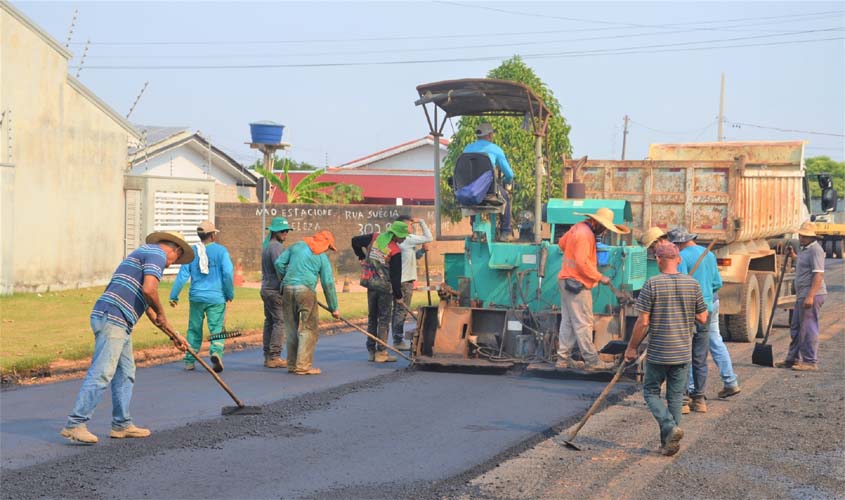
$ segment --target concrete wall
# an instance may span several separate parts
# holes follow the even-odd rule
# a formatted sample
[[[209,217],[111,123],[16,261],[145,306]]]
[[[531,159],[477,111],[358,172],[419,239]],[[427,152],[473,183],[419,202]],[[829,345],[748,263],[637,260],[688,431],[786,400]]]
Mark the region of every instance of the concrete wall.
[[[14,188],[15,172],[14,165],[0,162],[0,294],[11,294],[14,290],[14,262],[13,257],[14,227]]]
[[[321,230],[328,229],[335,235],[338,253],[330,252],[330,258],[335,266],[336,275],[357,279],[360,268],[351,246],[350,238],[363,234],[382,231],[402,213],[425,219],[430,229],[434,233],[434,207],[355,205],[267,205],[266,222],[268,226],[273,216],[283,216],[288,218],[292,229],[286,243],[292,243]],[[233,260],[236,264],[240,261],[246,274],[260,272],[260,258],[263,235],[261,225],[261,205],[242,203],[217,203],[215,224],[221,230],[220,243],[227,247]],[[431,269],[442,270],[442,253],[447,252],[463,252],[463,241],[433,243],[429,259]],[[447,235],[464,235],[470,233],[469,219],[457,224],[443,223],[443,233]],[[419,260],[418,267],[420,277],[424,279],[423,261]]]
[[[12,252],[14,289],[18,291],[35,291],[70,288],[105,283],[123,256],[123,173],[127,164],[126,146],[131,127],[82,85],[67,74],[68,52],[7,3],[0,6],[0,109],[11,110],[12,158],[5,161],[15,163],[14,188],[14,224]]]

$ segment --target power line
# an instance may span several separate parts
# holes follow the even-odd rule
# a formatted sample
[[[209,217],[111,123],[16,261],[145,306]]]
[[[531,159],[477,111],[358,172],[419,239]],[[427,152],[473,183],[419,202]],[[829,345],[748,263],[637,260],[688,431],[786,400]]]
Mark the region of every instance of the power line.
[[[510,55],[408,60],[350,62],[306,63],[250,64],[216,65],[144,65],[86,66],[87,69],[115,70],[210,69],[250,69],[295,68],[344,67],[371,66],[381,66],[415,64],[469,62],[477,62],[507,59]],[[756,43],[677,48],[694,44],[711,43],[721,43],[743,39],[759,38],[784,35],[762,35],[751,37],[739,37],[731,39],[703,41],[609,49],[601,49],[547,53],[521,54],[522,59],[560,58],[605,55],[624,55],[650,53],[682,52],[733,48],[787,45],[843,40],[843,37],[836,37]],[[811,30],[813,32],[830,30]],[[842,28],[836,28],[832,30],[842,30]],[[799,33],[788,33],[791,35]]]
[[[825,132],[812,131],[791,129],[787,129],[776,127],[765,126],[740,122],[725,121],[738,128],[744,126],[762,129],[773,130],[782,132],[795,133],[814,135],[818,135],[834,137],[845,137],[845,134]]]
[[[686,131],[669,131],[653,128],[640,122],[631,119],[630,122],[652,131],[655,132],[671,135],[686,135],[699,134],[705,131],[710,128],[715,124],[716,124],[717,120],[710,121],[706,126],[697,129]]]

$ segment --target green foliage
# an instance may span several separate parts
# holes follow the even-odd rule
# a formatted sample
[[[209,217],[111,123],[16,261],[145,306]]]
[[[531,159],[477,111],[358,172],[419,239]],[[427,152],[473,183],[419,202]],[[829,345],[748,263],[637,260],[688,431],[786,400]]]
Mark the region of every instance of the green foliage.
[[[317,167],[304,161],[300,162],[286,158],[275,158],[274,161],[273,170],[283,170],[286,164],[289,171],[310,171],[317,170]],[[248,168],[256,171],[264,166],[262,160],[255,160],[257,161]]]
[[[318,178],[324,174],[324,170],[315,170],[295,184],[292,183],[289,173],[290,169],[290,160],[286,159],[282,162],[283,173],[279,176],[259,166],[255,170],[276,188],[286,195],[287,203],[293,204],[297,203],[306,204],[320,204],[347,203],[363,199],[363,194],[361,188],[357,186],[329,181],[319,181]]]
[[[251,201],[251,200],[241,195],[238,195],[238,201],[241,203],[250,203]]]
[[[456,222],[462,218],[457,208],[453,190],[447,181],[452,176],[457,159],[468,144],[476,140],[474,131],[481,122],[489,121],[497,131],[493,139],[503,150],[515,174],[512,208],[512,213],[517,214],[523,211],[534,212],[535,180],[534,133],[522,129],[523,117],[486,117],[466,116],[461,118],[458,131],[452,138],[441,174],[441,193],[442,213]],[[487,78],[516,81],[527,85],[543,100],[551,114],[547,135],[544,139],[543,152],[547,176],[543,184],[542,203],[548,201],[549,197],[559,196],[562,191],[562,155],[571,155],[571,147],[568,136],[570,127],[561,113],[560,104],[546,84],[517,56],[513,56],[488,73]]]
[[[828,173],[832,176],[834,188],[840,197],[845,195],[845,162],[837,162],[826,156],[818,156],[805,159],[806,171],[808,176],[816,175],[820,173]],[[817,198],[821,196],[821,189],[815,178],[810,178],[809,181],[811,192],[811,197]]]

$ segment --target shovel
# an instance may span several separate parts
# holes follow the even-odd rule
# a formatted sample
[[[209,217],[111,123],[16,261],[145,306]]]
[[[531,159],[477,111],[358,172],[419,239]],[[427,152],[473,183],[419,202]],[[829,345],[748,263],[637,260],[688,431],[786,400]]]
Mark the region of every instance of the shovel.
[[[582,451],[579,447],[572,442],[580,430],[594,413],[621,377],[625,369],[641,361],[647,352],[645,350],[633,363],[624,363],[624,360],[618,367],[614,376],[602,392],[594,402],[588,411],[563,443],[568,448],[577,451]]]
[[[391,351],[410,362],[413,363],[412,359],[398,350],[394,348],[377,337],[373,335],[359,327],[355,325],[346,319],[342,317],[338,318],[346,324],[351,327],[362,333],[369,338]],[[328,307],[317,300],[317,304],[322,308],[329,312],[332,312]]]
[[[777,309],[777,305],[785,273],[790,256],[786,253],[777,285],[772,309],[763,341],[755,345],[752,355],[752,363],[761,366],[774,367],[772,346],[767,344],[768,339],[773,325],[774,316]]]

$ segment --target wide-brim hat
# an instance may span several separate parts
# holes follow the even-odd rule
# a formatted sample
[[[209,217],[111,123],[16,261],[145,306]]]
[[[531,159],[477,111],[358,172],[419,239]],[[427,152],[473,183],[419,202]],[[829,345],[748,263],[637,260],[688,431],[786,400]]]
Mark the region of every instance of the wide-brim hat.
[[[659,239],[664,236],[666,236],[666,234],[661,228],[657,227],[651,227],[643,233],[641,240],[642,244],[645,248],[649,248],[653,244]]]
[[[327,230],[316,232],[313,236],[303,238],[303,240],[309,247],[316,256],[330,250],[337,251],[335,244],[334,246],[335,239],[333,234]]]
[[[818,237],[816,230],[816,224],[810,221],[805,221],[807,222],[802,223],[797,232],[800,236],[811,237]]]
[[[192,247],[186,242],[182,233],[175,231],[157,231],[148,235],[145,240],[147,244],[155,244],[163,242],[169,242],[177,244],[183,251],[182,256],[175,261],[175,264],[188,264],[194,260],[194,252]]]
[[[409,233],[408,226],[405,222],[401,221],[394,221],[391,225],[386,231],[392,233],[395,237],[400,238],[406,238]]]
[[[667,237],[671,243],[681,244],[697,239],[698,235],[694,233],[689,232],[687,228],[683,226],[678,227],[673,229],[667,233]]]
[[[272,219],[271,225],[266,228],[271,232],[291,231],[287,218],[279,216]]]
[[[589,217],[594,220],[607,229],[618,234],[626,234],[630,233],[630,229],[623,225],[618,225],[613,223],[614,214],[612,210],[603,207],[598,209],[595,213],[581,213],[573,212],[573,215],[584,216]]]
[[[496,132],[496,131],[491,124],[487,122],[483,122],[476,127],[475,133],[477,137],[482,137]]]

